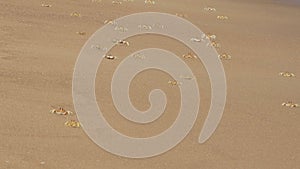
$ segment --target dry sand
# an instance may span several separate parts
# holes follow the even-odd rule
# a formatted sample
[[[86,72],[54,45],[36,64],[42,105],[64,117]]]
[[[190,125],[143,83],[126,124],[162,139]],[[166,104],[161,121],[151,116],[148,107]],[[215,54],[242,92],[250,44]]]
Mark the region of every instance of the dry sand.
[[[300,167],[300,108],[281,107],[281,102],[288,101],[300,102],[299,86],[300,82],[300,7],[294,4],[268,1],[210,0],[203,1],[189,0],[184,1],[160,0],[154,5],[145,5],[144,1],[124,2],[120,5],[113,5],[110,0],[102,0],[101,4],[82,0],[50,0],[46,1],[34,0],[0,0],[0,7],[0,144],[0,169],[34,169],[38,168],[59,169],[97,169],[139,169],[144,168],[185,169],[208,168],[221,169],[295,169]],[[70,110],[74,110],[72,99],[72,75],[76,59],[81,48],[91,34],[103,25],[104,20],[117,18],[128,14],[145,11],[151,11],[186,14],[187,18],[205,32],[216,34],[221,46],[220,52],[228,52],[233,59],[223,62],[227,77],[228,88],[227,103],[221,123],[211,138],[204,145],[196,142],[208,110],[210,101],[210,86],[206,71],[200,61],[186,60],[196,75],[202,98],[199,118],[191,132],[180,144],[170,151],[154,158],[144,159],[128,159],[113,155],[96,146],[87,136],[82,129],[64,127],[65,118],[48,113],[52,106],[61,106]],[[159,133],[168,127],[175,119],[180,96],[177,88],[171,88],[165,82],[171,77],[158,71],[147,71],[141,74],[132,82],[130,95],[135,106],[143,111],[149,106],[147,101],[148,93],[153,87],[160,87],[166,91],[169,100],[166,113],[162,118],[148,126],[133,125],[119,116],[111,102],[111,96],[108,90],[112,74],[119,61],[113,62],[103,61],[97,77],[97,84],[102,84],[103,88],[97,87],[97,98],[108,120],[115,128],[128,135],[143,137]],[[123,55],[145,47],[161,47],[172,51],[180,56],[189,51],[184,46],[167,38],[150,35],[130,38],[131,46],[127,49],[121,48],[113,49],[112,53]],[[277,75],[282,71],[289,71],[296,74],[296,78],[285,78]],[[202,9],[207,6],[215,7],[217,11],[210,14]],[[227,15],[230,20],[222,21],[216,19],[216,15]],[[71,17],[70,13],[79,11],[83,17]],[[41,3],[52,4],[51,8],[41,7]],[[78,31],[88,32],[85,36],[76,35]]]

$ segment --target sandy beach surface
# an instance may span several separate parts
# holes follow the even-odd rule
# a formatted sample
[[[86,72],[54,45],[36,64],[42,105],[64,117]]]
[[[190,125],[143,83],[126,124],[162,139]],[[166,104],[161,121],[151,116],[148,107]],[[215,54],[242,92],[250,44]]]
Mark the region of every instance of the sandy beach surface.
[[[154,5],[146,4],[142,0],[124,1],[120,4],[113,4],[111,0],[94,1],[88,0],[0,0],[0,152],[0,169],[121,169],[231,169],[296,169],[300,167],[300,107],[294,108],[282,106],[283,102],[291,101],[300,104],[300,6],[295,3],[266,0],[259,1],[235,0],[156,0]],[[201,95],[200,114],[192,130],[182,142],[170,151],[156,157],[144,159],[129,159],[110,154],[93,143],[81,128],[71,128],[64,125],[65,121],[76,118],[76,116],[61,116],[49,113],[49,110],[60,106],[74,112],[72,96],[72,78],[75,62],[82,47],[91,35],[104,24],[105,20],[114,19],[133,13],[147,11],[161,12],[181,15],[193,23],[206,33],[215,34],[221,46],[218,50],[219,53],[227,53],[232,56],[231,60],[222,60],[227,79],[227,101],[222,120],[213,136],[203,144],[198,144],[197,140],[210,106],[211,90],[208,76],[203,65],[199,60],[183,58],[193,71],[197,79]],[[110,82],[114,71],[123,57],[119,59],[114,61],[104,60],[100,65],[96,81],[96,92],[98,104],[104,112],[104,116],[115,129],[130,136],[139,137],[146,137],[158,134],[168,128],[174,121],[179,111],[180,95],[178,86],[172,87],[167,83],[171,76],[156,70],[148,70],[135,77],[130,87],[130,96],[133,103],[140,111],[149,108],[148,95],[153,88],[160,88],[165,91],[168,101],[166,112],[160,119],[148,125],[138,125],[128,121],[120,116],[113,105],[110,90]],[[125,56],[139,49],[150,47],[158,47],[172,51],[180,57],[190,51],[185,46],[174,40],[164,37],[152,35],[129,37],[130,44],[128,48],[115,47],[110,53],[121,56]],[[278,74],[285,71],[294,73],[296,77],[283,77]],[[228,16],[227,20],[216,19],[218,15]],[[213,7],[217,11],[205,11],[204,7]],[[69,16],[74,12],[80,13],[81,17]],[[75,32],[86,32],[86,35],[79,35]],[[41,4],[53,6],[47,8]]]

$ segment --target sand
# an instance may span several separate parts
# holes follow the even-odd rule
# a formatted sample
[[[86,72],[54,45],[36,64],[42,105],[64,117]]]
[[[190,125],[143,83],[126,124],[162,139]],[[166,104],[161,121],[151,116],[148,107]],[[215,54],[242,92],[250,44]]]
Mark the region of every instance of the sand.
[[[81,0],[68,0],[64,1],[54,0],[45,1],[33,0],[0,0],[0,7],[0,145],[0,165],[1,169],[76,168],[92,169],[96,168],[109,169],[117,168],[128,169],[153,168],[188,169],[205,168],[224,169],[297,169],[300,164],[300,109],[284,107],[280,104],[287,101],[300,102],[299,88],[300,64],[300,6],[280,1],[266,1],[210,0],[203,1],[189,0],[183,1],[157,0],[155,5],[145,5],[144,1],[124,2],[120,5],[114,4],[107,0],[97,3]],[[53,107],[61,106],[74,112],[72,97],[72,75],[77,57],[83,45],[94,32],[101,27],[106,19],[112,19],[133,13],[151,11],[183,14],[204,32],[216,34],[221,47],[218,52],[231,54],[232,59],[222,61],[226,72],[228,89],[227,102],[221,123],[211,138],[203,144],[198,144],[197,139],[208,111],[210,102],[210,85],[208,76],[201,62],[196,60],[185,60],[196,75],[201,95],[201,103],[200,114],[191,132],[178,146],[159,156],[146,159],[129,159],[113,155],[100,148],[90,140],[81,128],[69,128],[64,125],[66,117],[50,114],[49,110]],[[130,95],[134,105],[141,110],[146,110],[150,104],[146,100],[151,89],[159,87],[165,91],[168,97],[167,113],[157,121],[146,126],[136,125],[121,118],[113,106],[109,86],[113,71],[120,61],[119,59],[114,62],[104,61],[98,71],[96,92],[99,106],[106,112],[105,116],[114,128],[130,136],[143,137],[159,133],[170,126],[178,113],[180,96],[177,88],[165,84],[171,77],[161,72],[150,70],[138,75],[132,83]],[[112,54],[123,55],[145,47],[160,47],[169,50],[181,56],[189,51],[186,47],[170,39],[151,35],[130,38],[131,46],[127,49],[113,49]],[[296,78],[284,78],[277,74],[283,71],[296,73]],[[218,10],[213,13],[202,10],[209,5]],[[227,15],[229,20],[216,20],[217,15]],[[82,17],[70,17],[71,12],[79,12]],[[40,7],[43,3],[52,5],[52,7]],[[78,35],[79,30],[87,33],[85,35]]]

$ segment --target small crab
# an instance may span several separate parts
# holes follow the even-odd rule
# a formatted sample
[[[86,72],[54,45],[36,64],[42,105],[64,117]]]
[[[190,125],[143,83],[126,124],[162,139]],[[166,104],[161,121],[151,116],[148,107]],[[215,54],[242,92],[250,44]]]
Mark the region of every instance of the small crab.
[[[136,53],[138,54],[134,54],[133,57],[136,59],[145,59],[146,58],[145,55],[144,55],[140,53]]]
[[[105,59],[112,60],[117,59],[117,57],[110,54],[104,56]]]
[[[295,77],[296,75],[294,73],[288,72],[280,72],[279,75],[285,77]]]
[[[194,58],[197,59],[197,56],[194,54],[190,52],[189,52],[186,54],[182,55],[183,58],[188,59]]]
[[[231,55],[227,54],[228,53],[224,53],[220,55],[219,56],[220,59],[229,60],[232,58]]]
[[[98,3],[102,2],[102,0],[92,0],[93,3]]]
[[[82,36],[87,34],[85,33],[87,32],[83,32],[79,31],[80,32],[76,32],[77,34]]]
[[[66,111],[64,108],[60,107],[58,109],[54,109],[50,110],[50,113],[60,115],[73,115],[74,113],[70,111]]]
[[[104,24],[115,25],[116,25],[116,22],[113,20],[106,20],[105,19]]]
[[[155,1],[153,0],[145,0],[145,2],[144,0],[145,4],[150,4],[154,5],[155,3]]]
[[[129,46],[129,42],[124,40],[119,40],[115,42],[119,45],[125,46],[123,45],[128,46]]]
[[[195,79],[191,76],[186,76],[180,75],[180,78],[186,80],[192,80]]]
[[[138,25],[138,28],[141,30],[151,30],[152,28],[152,26],[150,25]]]
[[[77,17],[81,17],[81,14],[78,12],[74,12],[70,14],[70,16]]]
[[[79,128],[81,126],[79,122],[75,120],[70,120],[65,122],[65,126],[71,127],[74,128]]]
[[[103,51],[107,51],[108,49],[106,47],[102,47],[99,45],[91,45],[91,48],[93,48]]]
[[[216,38],[217,38],[215,34],[209,34],[209,33],[205,35],[206,38],[212,41],[216,40]]]
[[[185,14],[176,13],[176,16],[184,18],[185,18],[189,17]]]
[[[300,107],[300,105],[298,104],[293,104],[293,102],[291,101],[287,101],[289,102],[284,102],[283,101],[282,106],[293,108]]]
[[[194,42],[201,42],[202,40],[203,39],[194,38],[189,39]]]
[[[41,7],[49,7],[49,8],[53,6],[49,4],[42,4]]]
[[[211,7],[205,7],[204,10],[207,11],[211,11],[215,12],[217,10],[215,8]]]
[[[222,20],[228,20],[230,18],[227,16],[222,15],[220,16],[221,15],[217,16],[217,19]]]
[[[112,4],[122,4],[122,2],[120,1],[112,1]]]
[[[173,86],[178,86],[182,84],[182,83],[175,80],[169,80],[168,83],[169,84]]]
[[[221,45],[215,41],[211,41],[213,42],[207,44],[207,46],[211,46],[216,48],[220,48]]]
[[[117,26],[113,29],[116,31],[123,32],[127,32],[128,30],[128,28],[121,26]]]

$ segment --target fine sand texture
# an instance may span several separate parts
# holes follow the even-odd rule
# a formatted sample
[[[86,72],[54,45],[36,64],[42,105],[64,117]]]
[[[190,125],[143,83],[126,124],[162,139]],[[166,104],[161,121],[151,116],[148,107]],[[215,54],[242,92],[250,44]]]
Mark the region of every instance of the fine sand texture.
[[[296,169],[300,167],[300,107],[291,107],[281,103],[300,104],[300,6],[296,3],[284,3],[286,1],[256,0],[156,0],[154,4],[146,3],[142,0],[124,1],[120,4],[107,0],[0,0],[0,169],[154,169]],[[198,137],[209,109],[211,96],[210,82],[203,64],[197,59],[181,57],[191,51],[186,46],[173,39],[156,35],[142,35],[129,38],[130,46],[126,47],[115,46],[109,53],[120,57],[115,60],[103,60],[98,70],[96,81],[96,93],[98,104],[108,122],[118,131],[132,137],[149,137],[160,133],[172,125],[178,114],[180,107],[180,99],[179,86],[169,85],[170,75],[157,70],[147,70],[137,75],[131,83],[129,95],[134,106],[141,111],[149,108],[148,96],[151,89],[160,88],[166,93],[168,101],[165,113],[156,121],[146,125],[135,124],[123,118],[114,107],[110,90],[110,84],[114,71],[118,65],[128,54],[144,48],[155,47],[171,51],[186,62],[194,73],[198,83],[201,96],[199,115],[195,124],[191,131],[183,141],[170,151],[155,157],[143,159],[133,159],[116,156],[98,147],[85,133],[81,128],[72,128],[63,124],[68,120],[76,120],[76,115],[70,116],[51,114],[49,110],[59,107],[75,112],[72,97],[72,79],[75,63],[81,49],[90,36],[103,25],[105,20],[115,19],[129,14],[148,11],[163,12],[180,16],[190,21],[206,33],[217,35],[216,41],[221,46],[217,49],[220,54],[225,53],[230,55],[231,59],[222,59],[227,81],[227,101],[222,120],[212,137],[203,144],[198,144]],[[279,72],[292,72],[296,77],[286,77]],[[206,7],[216,8],[216,11],[205,11]],[[227,16],[228,19],[219,20],[216,16]]]

